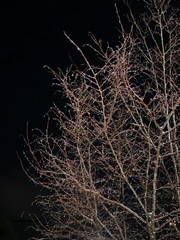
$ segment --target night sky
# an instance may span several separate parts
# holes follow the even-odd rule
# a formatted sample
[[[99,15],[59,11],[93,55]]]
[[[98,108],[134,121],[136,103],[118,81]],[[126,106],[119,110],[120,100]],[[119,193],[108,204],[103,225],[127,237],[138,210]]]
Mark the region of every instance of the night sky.
[[[23,143],[21,135],[25,135],[26,124],[29,123],[30,129],[35,127],[42,128],[45,124],[45,120],[43,117],[54,101],[61,105],[61,99],[54,95],[54,89],[52,86],[52,75],[42,66],[47,65],[55,70],[59,67],[65,69],[70,65],[69,54],[77,62],[81,61],[79,54],[64,35],[63,30],[80,46],[85,43],[89,42],[88,33],[90,31],[98,38],[110,43],[114,48],[118,43],[118,19],[115,10],[114,3],[116,2],[121,16],[125,15],[126,11],[121,0],[98,1],[92,0],[81,1],[65,0],[58,1],[37,1],[33,4],[31,1],[17,2],[19,1],[4,2],[0,9],[1,13],[0,29],[1,33],[0,56],[1,63],[0,65],[1,89],[0,99],[1,109],[0,119],[1,137],[1,152],[0,159],[1,163],[0,172],[0,218],[7,219],[11,222],[14,227],[19,239],[27,239],[30,235],[29,231],[24,232],[24,228],[30,223],[22,222],[29,219],[28,214],[32,211],[36,211],[31,205],[35,195],[39,192],[39,189],[33,185],[22,170],[17,154],[23,152]]]

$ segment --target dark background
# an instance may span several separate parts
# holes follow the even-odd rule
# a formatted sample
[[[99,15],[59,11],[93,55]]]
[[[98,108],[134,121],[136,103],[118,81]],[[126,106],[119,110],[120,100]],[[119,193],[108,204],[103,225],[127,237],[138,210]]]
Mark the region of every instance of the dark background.
[[[17,2],[18,1],[4,2],[0,10],[0,27],[1,34],[0,43],[0,76],[1,80],[0,95],[0,126],[1,130],[0,179],[0,235],[2,235],[2,229],[9,228],[9,229],[13,227],[19,239],[28,239],[31,235],[31,230],[24,231],[27,226],[31,225],[29,213],[38,211],[31,204],[35,196],[39,193],[39,189],[31,183],[23,171],[19,160],[17,156],[17,152],[21,154],[23,150],[23,143],[21,135],[25,135],[26,124],[29,123],[29,128],[43,128],[45,121],[43,117],[51,105],[53,101],[58,101],[59,105],[63,104],[62,100],[53,94],[55,89],[52,86],[52,75],[42,66],[47,65],[55,70],[59,67],[65,70],[70,64],[69,54],[78,63],[82,60],[76,50],[67,39],[64,35],[63,30],[80,46],[85,43],[89,42],[88,32],[91,31],[96,37],[101,39],[114,47],[118,44],[119,38],[118,26],[119,26],[114,4],[116,2],[121,16],[126,15],[126,9],[123,4],[123,0],[111,0],[107,1],[89,0],[84,1],[62,0],[57,1],[45,1],[32,3],[31,1]],[[5,219],[9,221],[11,227],[7,223],[3,223]]]

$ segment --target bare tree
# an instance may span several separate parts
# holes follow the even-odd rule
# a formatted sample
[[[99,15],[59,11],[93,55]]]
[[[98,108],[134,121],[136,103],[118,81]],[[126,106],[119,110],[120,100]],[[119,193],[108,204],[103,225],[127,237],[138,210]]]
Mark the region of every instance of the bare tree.
[[[179,93],[180,75],[180,22],[176,14],[178,10],[173,10],[168,0],[142,0],[146,5],[146,13],[140,16],[139,20],[135,18],[130,8],[130,17],[132,24],[131,32],[126,34],[120,21],[121,31],[121,39],[118,47],[114,49],[104,45],[91,34],[90,35],[92,42],[89,46],[98,58],[99,64],[94,66],[87,58],[84,50],[76,45],[73,40],[67,37],[84,59],[84,65],[78,66],[72,65],[65,73],[59,69],[58,73],[51,70],[59,90],[66,101],[66,106],[62,112],[55,104],[47,114],[48,122],[45,133],[37,129],[31,140],[27,136],[25,140],[27,148],[23,153],[30,165],[30,171],[25,170],[33,182],[48,190],[48,194],[38,196],[36,203],[40,205],[44,214],[44,221],[39,223],[37,227],[42,236],[36,239],[110,239],[114,240],[147,239],[180,239],[180,156],[179,152],[180,134],[180,98]],[[56,131],[50,131],[52,123]],[[36,173],[32,176],[32,169]]]

